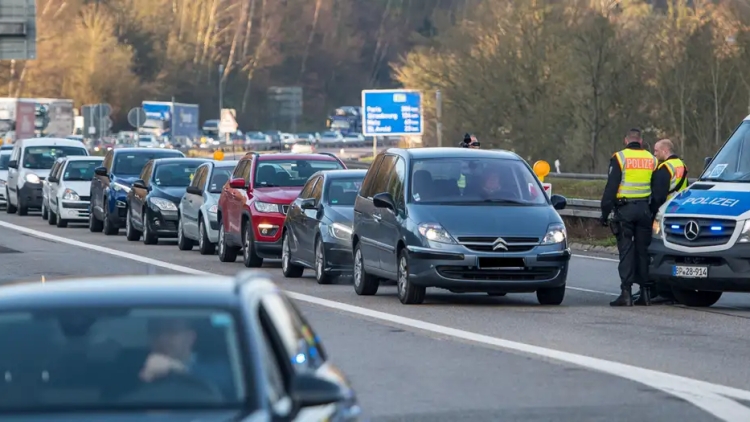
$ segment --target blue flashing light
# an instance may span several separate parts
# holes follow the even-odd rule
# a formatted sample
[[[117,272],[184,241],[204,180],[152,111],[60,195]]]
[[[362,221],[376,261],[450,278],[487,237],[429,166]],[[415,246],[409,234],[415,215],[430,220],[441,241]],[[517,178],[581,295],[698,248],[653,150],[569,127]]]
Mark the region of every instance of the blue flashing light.
[[[680,226],[678,225],[673,224],[672,226],[671,224],[671,228],[676,230],[680,228]]]
[[[710,229],[712,231],[721,231],[722,229],[722,227],[720,226],[711,226]]]
[[[295,359],[295,363],[300,364],[304,363],[306,361],[306,357],[304,353],[300,353],[296,355]]]

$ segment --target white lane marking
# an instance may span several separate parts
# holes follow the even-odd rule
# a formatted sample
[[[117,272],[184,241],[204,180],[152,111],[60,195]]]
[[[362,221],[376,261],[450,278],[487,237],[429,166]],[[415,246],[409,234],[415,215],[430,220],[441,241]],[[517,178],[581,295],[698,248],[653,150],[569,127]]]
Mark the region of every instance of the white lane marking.
[[[750,422],[750,409],[731,399],[750,401],[750,391],[739,389],[621,363],[498,338],[396,315],[294,292],[286,292],[291,298],[304,302],[336,310],[371,318],[441,335],[524,353],[559,361],[598,371],[636,382],[678,397],[709,413],[724,422]],[[87,249],[183,273],[198,275],[215,275],[211,273],[117,250],[66,238],[5,222],[0,220],[0,226],[42,239]]]
[[[619,296],[619,294],[617,293],[594,290],[589,289],[570,286],[566,286],[566,289],[583,292],[599,294],[611,296]]]
[[[573,254],[573,257],[577,258],[581,258],[588,259],[605,261],[610,262],[619,262],[619,260],[617,259],[601,257],[593,256],[589,255]]]

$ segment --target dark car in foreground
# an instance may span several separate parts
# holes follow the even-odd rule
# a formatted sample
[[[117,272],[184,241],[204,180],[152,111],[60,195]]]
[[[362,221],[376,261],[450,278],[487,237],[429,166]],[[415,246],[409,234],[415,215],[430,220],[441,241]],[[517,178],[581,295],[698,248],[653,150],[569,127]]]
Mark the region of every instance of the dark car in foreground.
[[[508,293],[536,292],[540,304],[559,305],[564,298],[570,253],[564,224],[556,209],[564,209],[566,199],[558,194],[548,198],[541,184],[525,161],[512,152],[453,148],[393,149],[377,155],[367,174],[355,202],[352,240],[354,264],[353,275],[355,291],[360,295],[375,295],[382,279],[397,281],[399,299],[404,305],[424,302],[426,287],[439,287],[456,293],[479,292],[502,296]]]
[[[351,239],[354,202],[367,170],[330,170],[316,173],[308,180],[297,199],[291,204],[285,220],[282,238],[282,272],[287,277],[300,277],[306,267],[314,269],[316,279],[319,284],[327,284],[337,275],[351,272]]]
[[[159,238],[176,238],[178,234],[178,223],[179,219],[178,208],[180,202],[192,180],[197,168],[210,160],[193,158],[163,158],[149,161],[142,170],[140,178],[134,181],[127,198],[126,231],[126,238],[131,241],[136,241],[143,237],[144,244],[157,244]]]
[[[218,276],[144,276],[97,278],[0,286],[0,335],[7,343],[0,351],[4,382],[0,384],[0,417],[4,421],[140,421],[147,420],[180,421],[356,421],[361,413],[355,394],[342,373],[329,362],[321,341],[291,301],[264,274],[245,272],[235,278]]]

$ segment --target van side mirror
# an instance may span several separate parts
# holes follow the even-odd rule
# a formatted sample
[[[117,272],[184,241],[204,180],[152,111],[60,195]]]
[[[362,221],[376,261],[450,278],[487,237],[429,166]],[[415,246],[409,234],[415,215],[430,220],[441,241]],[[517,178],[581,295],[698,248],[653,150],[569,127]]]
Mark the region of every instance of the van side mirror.
[[[109,176],[107,168],[103,166],[102,166],[95,168],[94,173],[98,176],[108,177]]]
[[[550,199],[552,205],[555,210],[564,210],[567,205],[567,199],[563,196],[555,194],[553,194]]]
[[[8,162],[8,166],[9,168],[18,169],[18,161],[16,160],[11,160]]]
[[[378,208],[386,208],[395,211],[395,201],[389,192],[378,193],[378,194],[374,195],[373,200],[373,204]]]
[[[145,183],[142,179],[137,179],[139,180],[134,181],[132,186],[135,188],[143,189],[147,189],[147,187]]]
[[[706,157],[704,161],[704,170],[707,169],[711,162],[713,157]]]

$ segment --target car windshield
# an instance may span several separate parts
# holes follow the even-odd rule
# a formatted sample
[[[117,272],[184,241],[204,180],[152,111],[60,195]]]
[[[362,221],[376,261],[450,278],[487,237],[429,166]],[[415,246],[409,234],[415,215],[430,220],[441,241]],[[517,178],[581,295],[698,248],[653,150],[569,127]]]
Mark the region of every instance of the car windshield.
[[[750,121],[744,121],[735,131],[726,143],[716,155],[707,169],[701,175],[700,180],[705,180],[725,182],[750,182]]]
[[[498,158],[454,158],[417,159],[412,163],[410,201],[416,203],[470,205],[480,204],[539,205],[548,203],[542,187],[524,161]]]
[[[251,133],[247,134],[247,138],[252,140],[265,141],[266,141],[266,135],[262,133],[258,132],[253,132],[255,133]]]
[[[223,187],[227,182],[229,180],[234,169],[232,168],[227,167],[223,168],[215,168],[213,171],[210,182],[208,188],[209,193],[221,193]]]
[[[321,135],[321,137],[330,138],[337,138],[338,136],[338,132],[323,132]]]
[[[8,162],[9,164],[11,154],[7,153],[9,154],[0,154],[0,170],[8,170]]]
[[[190,185],[195,172],[201,163],[187,162],[177,162],[175,163],[163,163],[156,166],[153,179],[156,186],[163,187],[186,187]]]
[[[303,187],[310,176],[319,171],[341,169],[345,168],[337,160],[305,159],[299,159],[297,160],[271,160],[259,162],[256,172],[255,179],[255,186],[260,187]]]
[[[340,129],[348,129],[350,126],[349,122],[348,122],[344,120],[340,120],[336,119],[338,120],[333,120],[331,124],[331,128]]]
[[[354,206],[355,200],[364,178],[364,177],[341,179],[334,179],[330,181],[327,191],[327,204],[334,206]]]
[[[121,177],[128,177],[126,176],[136,177],[140,174],[143,168],[149,160],[161,158],[178,157],[182,157],[182,154],[177,152],[163,151],[145,151],[141,152],[133,152],[117,154],[115,157],[115,162],[112,173],[113,173]]]
[[[59,146],[39,146],[37,147],[26,147],[24,150],[22,167],[28,169],[46,170],[52,168],[57,158],[68,156],[82,156],[87,155],[87,151],[83,148],[79,147]]]
[[[310,146],[311,144],[311,142],[309,141],[298,141],[294,144],[296,145],[303,146]]]
[[[314,136],[311,135],[313,134],[306,133],[299,133],[295,136],[300,139],[308,139]]]
[[[91,181],[94,175],[94,169],[102,165],[102,160],[86,160],[84,161],[70,161],[67,165],[63,176],[63,180],[68,181]]]
[[[177,308],[111,308],[107,309],[65,308],[26,312],[0,313],[0,337],[14,346],[0,348],[0,357],[5,375],[0,396],[0,412],[43,412],[71,410],[144,409],[167,409],[237,407],[254,401],[246,399],[242,354],[236,321],[233,314],[222,310]],[[186,370],[185,376],[152,377],[146,366],[147,358],[160,355]]]

